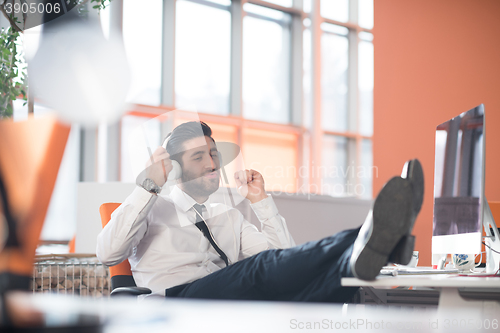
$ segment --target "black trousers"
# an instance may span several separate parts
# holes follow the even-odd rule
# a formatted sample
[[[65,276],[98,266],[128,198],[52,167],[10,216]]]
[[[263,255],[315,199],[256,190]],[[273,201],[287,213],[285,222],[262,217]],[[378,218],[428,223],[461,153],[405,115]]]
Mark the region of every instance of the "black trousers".
[[[346,230],[318,241],[309,242],[292,248],[267,250],[215,272],[205,277],[190,283],[166,289],[166,296],[187,298],[212,299],[297,301],[310,302],[348,302],[359,288],[355,287],[342,287],[340,281],[342,277],[352,276],[349,264],[352,251],[352,246],[359,232],[358,229]]]

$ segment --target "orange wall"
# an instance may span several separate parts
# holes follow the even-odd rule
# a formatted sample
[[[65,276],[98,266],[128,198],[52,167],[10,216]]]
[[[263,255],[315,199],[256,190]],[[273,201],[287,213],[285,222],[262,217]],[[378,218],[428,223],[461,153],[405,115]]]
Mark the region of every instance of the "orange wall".
[[[375,51],[374,126],[374,164],[378,169],[378,178],[374,178],[374,196],[389,178],[401,172],[401,168],[407,159],[419,158],[423,164],[426,190],[423,208],[416,222],[414,233],[417,237],[416,250],[420,251],[420,265],[431,265],[431,243],[433,208],[434,132],[437,125],[481,103],[485,103],[486,121],[486,195],[489,201],[500,201],[500,92],[500,1],[496,0],[424,0],[412,1],[390,0],[375,0],[374,45]]]

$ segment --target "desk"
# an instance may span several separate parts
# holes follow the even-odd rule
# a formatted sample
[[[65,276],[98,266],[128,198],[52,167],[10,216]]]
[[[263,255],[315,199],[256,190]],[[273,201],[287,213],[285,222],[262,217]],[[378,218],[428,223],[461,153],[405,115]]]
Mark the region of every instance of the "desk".
[[[458,308],[469,307],[480,310],[490,309],[500,311],[500,277],[466,277],[455,274],[427,274],[425,275],[379,276],[373,281],[366,281],[355,278],[342,278],[341,282],[342,286],[379,287],[391,287],[404,286],[441,288],[438,310],[448,310],[452,311]],[[471,300],[465,300],[462,296],[466,297]]]
[[[424,309],[417,311],[384,307],[374,307],[344,304],[276,302],[266,301],[222,301],[171,299],[146,301],[139,303],[134,298],[102,299],[97,300],[59,295],[37,294],[28,296],[25,307],[34,307],[45,314],[46,321],[53,324],[71,324],[72,320],[85,316],[97,317],[104,326],[104,333],[135,333],[139,332],[158,333],[168,332],[173,333],[198,332],[213,333],[296,332],[321,331],[328,332],[399,332],[407,330],[414,332],[468,332],[496,332],[500,325],[500,312],[471,316],[468,308],[463,308],[449,316],[440,316],[435,309]]]

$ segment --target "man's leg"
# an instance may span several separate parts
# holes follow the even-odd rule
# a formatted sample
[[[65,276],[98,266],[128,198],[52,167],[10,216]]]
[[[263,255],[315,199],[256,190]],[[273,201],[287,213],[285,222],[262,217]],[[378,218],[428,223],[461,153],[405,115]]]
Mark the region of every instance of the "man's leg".
[[[290,249],[266,251],[189,284],[168,289],[167,296],[176,297],[227,299],[318,301],[343,302],[354,291],[340,286],[341,277],[354,275],[365,280],[372,280],[391,257],[398,257],[397,252],[402,250],[397,245],[412,233],[413,224],[421,206],[423,195],[423,175],[420,164],[417,160],[412,160],[412,172],[403,173],[403,178],[395,177],[387,183],[377,197],[373,207],[361,229],[348,230],[316,242],[312,242]],[[405,248],[413,246],[411,242],[403,242]]]
[[[351,266],[353,275],[364,280],[374,280],[379,273],[381,268],[391,259],[395,259],[395,262],[407,264],[413,251],[414,239],[411,235],[414,223],[422,205],[424,190],[424,179],[423,172],[420,162],[416,159],[407,162],[403,170],[402,177],[394,177],[385,184],[375,200],[374,205],[361,229],[353,247],[351,258]]]
[[[345,297],[341,291],[340,278],[346,276],[351,276],[349,262],[353,243],[359,233],[359,228],[343,231],[337,234],[318,241],[309,242],[302,245],[287,249],[265,251],[213,273],[203,278],[186,285],[167,289],[167,297],[175,297],[221,299],[317,301],[343,302]],[[349,288],[351,293],[357,288]]]
[[[334,265],[330,265],[306,286],[290,294],[279,295],[276,300],[308,302],[331,302],[342,303],[349,302],[359,288],[357,287],[341,287],[340,281],[342,277],[347,277],[351,276],[350,258],[352,253],[352,246],[350,246],[335,263]]]

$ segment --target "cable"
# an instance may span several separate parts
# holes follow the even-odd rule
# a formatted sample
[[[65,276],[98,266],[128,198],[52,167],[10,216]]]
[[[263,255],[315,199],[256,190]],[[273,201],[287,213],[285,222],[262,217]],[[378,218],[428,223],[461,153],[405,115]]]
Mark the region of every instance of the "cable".
[[[233,236],[233,241],[235,248],[235,254],[237,255],[237,259],[239,256],[239,252],[240,252],[237,246],[237,242],[235,233],[234,224],[233,220],[230,217],[228,211],[228,206],[225,198],[225,194],[223,192],[222,195],[224,202],[224,209],[227,217],[231,224],[232,229],[231,232]],[[224,182],[221,176],[220,178],[220,182],[224,188]],[[231,195],[233,206],[232,208],[236,209],[236,206],[232,197]],[[229,185],[230,185],[226,178],[226,179],[228,187],[228,191],[230,194],[230,189]],[[240,248],[241,246],[241,235],[240,238]]]
[[[481,243],[490,249],[490,250],[498,254],[500,254],[500,252],[499,252],[495,250],[490,246],[488,245],[484,242]]]

